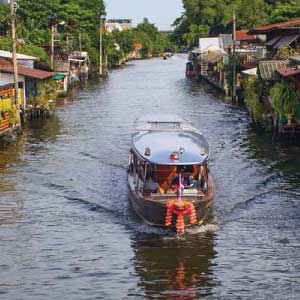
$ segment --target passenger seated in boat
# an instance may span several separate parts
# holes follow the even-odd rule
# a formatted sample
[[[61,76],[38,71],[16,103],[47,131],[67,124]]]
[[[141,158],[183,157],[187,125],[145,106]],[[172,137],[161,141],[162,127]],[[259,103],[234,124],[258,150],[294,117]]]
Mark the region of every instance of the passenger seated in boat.
[[[160,187],[158,183],[154,181],[153,180],[150,176],[149,180],[147,180],[144,186],[144,190],[147,191],[149,191],[153,193],[158,193],[156,192],[160,191]]]
[[[194,178],[191,174],[191,176],[185,176],[183,177],[184,181],[184,186],[185,188],[189,188],[194,186]]]
[[[177,191],[179,187],[179,177],[178,175],[174,177],[173,178],[171,182],[171,185],[172,189]],[[185,178],[181,177],[181,186],[184,187],[185,183],[184,184],[184,179]]]

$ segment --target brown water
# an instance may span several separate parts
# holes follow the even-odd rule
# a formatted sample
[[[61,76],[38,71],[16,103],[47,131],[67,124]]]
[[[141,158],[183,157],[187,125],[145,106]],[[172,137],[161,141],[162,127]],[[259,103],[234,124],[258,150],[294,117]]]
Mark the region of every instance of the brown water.
[[[178,55],[166,61],[156,59],[131,63],[124,69],[113,71],[108,80],[91,82],[73,98],[57,108],[55,116],[48,120],[33,123],[13,145],[0,146],[0,299],[62,299],[66,300],[83,299],[300,299],[300,148],[292,143],[273,141],[266,136],[255,133],[244,110],[225,103],[212,93],[207,85],[199,85],[184,78],[186,56]],[[147,226],[136,217],[129,204],[127,196],[126,173],[132,121],[143,114],[169,112],[178,114],[193,122],[208,139],[212,152],[211,170],[216,182],[216,197],[214,203],[214,221],[209,225],[194,230],[180,237],[176,237],[166,231]]]

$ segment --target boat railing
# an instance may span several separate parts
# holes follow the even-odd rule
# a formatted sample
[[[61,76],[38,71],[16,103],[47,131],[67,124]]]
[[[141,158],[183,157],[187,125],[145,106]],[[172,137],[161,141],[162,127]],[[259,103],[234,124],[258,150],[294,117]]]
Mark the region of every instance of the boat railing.
[[[145,192],[144,193],[144,194],[151,197],[152,198],[166,198],[175,197],[177,196],[176,192],[172,190],[173,191],[167,191],[166,193],[162,193],[156,192],[157,193],[149,192],[151,193]],[[184,190],[182,198],[183,197],[204,197],[205,195],[205,194],[202,190],[198,189],[187,189],[185,190]]]
[[[150,122],[152,123],[135,124],[132,129],[133,132],[144,132],[155,131],[174,132],[178,132],[183,131],[188,132],[186,131],[195,132],[200,132],[190,124],[181,123],[159,122],[154,122],[156,123]]]

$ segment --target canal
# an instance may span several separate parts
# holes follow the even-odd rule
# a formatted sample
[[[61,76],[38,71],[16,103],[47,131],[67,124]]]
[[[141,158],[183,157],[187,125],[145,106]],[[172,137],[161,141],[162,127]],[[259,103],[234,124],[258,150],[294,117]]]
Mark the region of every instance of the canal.
[[[233,299],[300,299],[300,149],[296,144],[273,141],[266,136],[255,132],[245,111],[223,101],[204,84],[200,85],[184,78],[186,56],[178,55],[166,61],[155,59],[130,63],[123,69],[113,71],[107,80],[90,82],[72,98],[58,105],[56,113],[51,119],[31,124],[14,144],[0,147],[0,298],[12,300],[63,299]],[[147,226],[136,217],[129,204],[127,195],[126,168],[130,143],[131,124],[135,118],[147,113],[160,113],[165,112],[176,113],[193,122],[208,139],[212,151],[211,170],[216,182],[216,196],[214,202],[214,217],[210,224],[196,229],[178,239],[164,231]]]

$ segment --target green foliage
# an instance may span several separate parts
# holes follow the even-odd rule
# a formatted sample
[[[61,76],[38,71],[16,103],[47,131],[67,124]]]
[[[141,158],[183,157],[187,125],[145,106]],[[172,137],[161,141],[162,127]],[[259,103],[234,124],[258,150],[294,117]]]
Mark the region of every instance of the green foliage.
[[[197,45],[199,38],[203,37],[207,37],[209,33],[209,26],[205,25],[201,25],[191,24],[188,29],[188,32],[187,32],[183,34],[183,38],[188,44],[189,45]]]
[[[283,1],[275,0],[191,0],[182,0],[184,11],[181,17],[177,18],[174,23],[175,30],[171,40],[180,45],[184,44],[191,47],[198,46],[198,39],[203,36],[214,36],[220,33],[232,33],[232,17],[234,10],[236,13],[237,29],[250,29],[259,25],[277,22],[297,17],[300,17],[300,0],[285,0]]]
[[[263,117],[268,111],[267,107],[262,103],[258,100],[261,95],[263,90],[263,82],[258,78],[249,78],[247,84],[246,83],[245,96],[245,102],[250,114],[256,123],[257,122],[261,122],[263,119]]]
[[[19,112],[16,106],[17,105],[12,105],[12,100],[9,98],[5,99],[1,99],[0,102],[0,125],[1,125],[3,118],[1,114],[6,112],[9,113],[9,118],[10,126],[20,124],[20,117]]]
[[[0,49],[3,50],[7,51],[11,51],[12,44],[11,39],[10,37],[6,36],[0,36]]]
[[[9,6],[2,3],[0,3],[0,36],[2,35],[6,35],[8,33],[9,29]]]
[[[143,22],[137,26],[137,28],[132,30],[133,38],[134,43],[142,43],[142,57],[148,57],[152,55],[161,55],[164,50],[169,48],[173,48],[173,47],[168,36],[161,34],[158,29],[145,18]]]
[[[277,58],[283,60],[288,59],[289,57],[294,55],[297,54],[297,50],[290,47],[291,46],[287,46],[282,48],[278,51],[277,56]]]
[[[110,34],[106,34],[104,38],[104,46],[108,55],[109,64],[112,66],[117,65],[119,61],[134,50],[134,44],[137,43],[141,44],[142,46],[141,52],[142,58],[146,58],[155,55],[153,56],[161,55],[165,49],[172,49],[173,47],[170,41],[168,36],[161,34],[157,28],[146,19],[134,29],[121,31],[115,30]],[[117,49],[119,46],[120,50]]]
[[[93,66],[98,65],[99,61],[99,44],[100,18],[105,15],[105,9],[104,0],[38,0],[18,0],[17,19],[16,25],[18,38],[25,40],[25,45],[19,45],[17,50],[21,53],[39,57],[41,60],[49,63],[49,59],[43,49],[36,45],[49,45],[51,38],[51,26],[55,25],[57,32],[55,38],[57,40],[56,44],[65,43],[67,36],[69,41],[69,50],[79,50],[79,34],[81,38],[82,51],[88,51],[91,62]],[[147,57],[154,55],[159,55],[167,48],[173,48],[168,37],[161,34],[155,26],[148,21],[148,19],[143,19],[145,20],[134,29],[126,31],[115,31],[111,34],[104,33],[103,40],[104,53],[108,55],[109,64],[112,66],[116,64],[134,50],[134,43],[142,43],[142,56]],[[0,31],[7,33],[7,28],[9,28],[9,20],[8,5],[0,5]],[[0,38],[0,48],[6,50],[10,50],[11,46],[10,38],[5,36]]]
[[[18,108],[17,109],[16,105],[13,105],[11,109],[10,111],[9,109],[9,120],[10,126],[19,125],[20,123],[20,116]]]
[[[28,100],[29,103],[34,106],[39,106],[43,109],[47,109],[49,107],[54,108],[56,103],[57,95],[57,91],[58,87],[57,86],[57,82],[53,80],[46,82],[37,85],[37,92],[36,96],[30,96]]]
[[[230,56],[228,60],[222,67],[224,70],[226,81],[228,85],[229,91],[232,91],[233,81],[233,65],[234,61],[233,60],[233,56]],[[236,58],[236,69],[237,73],[241,72],[242,70],[242,69],[237,57]]]
[[[17,19],[17,33],[19,38],[23,38],[27,44],[50,44],[51,32],[51,24],[58,24],[64,21],[65,25],[57,25],[58,33],[57,37],[62,43],[66,38],[67,33],[70,41],[69,50],[78,50],[79,46],[79,33],[81,34],[82,46],[83,50],[89,51],[90,55],[91,61],[97,61],[97,56],[99,52],[95,50],[99,47],[99,30],[100,16],[105,14],[104,0],[50,0],[46,1],[42,0],[18,0]],[[44,60],[46,59],[44,53],[40,52],[38,56]],[[29,52],[37,52],[40,50],[34,49],[30,46]]]
[[[272,98],[272,105],[275,111],[278,115],[279,117],[283,117],[284,116],[288,118],[288,120],[290,115],[294,114],[297,102],[298,102],[298,98],[294,88],[287,82],[281,81],[283,82],[277,82],[271,90],[270,89],[270,94]]]
[[[300,15],[300,1],[298,0],[291,0],[287,1],[277,1],[274,6],[271,12],[271,14],[269,18],[269,22],[273,23],[283,21],[290,19],[299,17]]]

